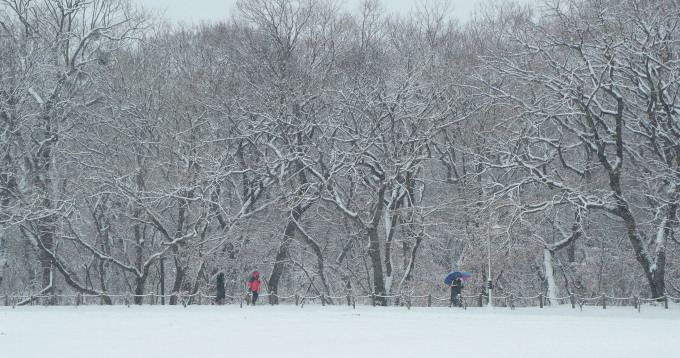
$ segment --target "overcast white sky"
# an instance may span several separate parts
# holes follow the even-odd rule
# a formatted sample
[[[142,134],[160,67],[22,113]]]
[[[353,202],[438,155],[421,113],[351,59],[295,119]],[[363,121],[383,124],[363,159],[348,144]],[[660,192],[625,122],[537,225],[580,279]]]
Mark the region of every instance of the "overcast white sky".
[[[237,0],[132,0],[146,7],[166,9],[166,13],[167,17],[172,19],[198,22],[203,19],[214,20],[225,19],[229,17],[229,13],[232,6]],[[476,4],[480,3],[484,0],[451,0],[454,8],[452,15],[463,22],[467,19],[474,8]],[[383,4],[385,4],[389,11],[397,11],[402,13],[406,13],[415,5],[415,0],[382,0]],[[345,0],[348,9],[355,8],[361,0]]]

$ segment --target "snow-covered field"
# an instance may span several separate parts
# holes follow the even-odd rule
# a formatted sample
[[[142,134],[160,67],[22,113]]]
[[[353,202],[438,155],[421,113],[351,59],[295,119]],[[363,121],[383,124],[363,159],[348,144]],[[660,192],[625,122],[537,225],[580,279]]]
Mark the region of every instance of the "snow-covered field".
[[[275,306],[243,307],[229,305],[225,306],[136,306],[48,307],[0,307],[0,358],[61,357],[115,357],[119,358],[192,357],[308,357],[321,358],[344,357],[592,357],[680,357],[680,307],[674,306],[667,310],[660,307],[643,307],[641,313],[631,307],[584,307],[582,311],[566,306],[555,308],[496,308],[492,313],[482,308],[412,308],[359,306],[355,309],[345,306]]]

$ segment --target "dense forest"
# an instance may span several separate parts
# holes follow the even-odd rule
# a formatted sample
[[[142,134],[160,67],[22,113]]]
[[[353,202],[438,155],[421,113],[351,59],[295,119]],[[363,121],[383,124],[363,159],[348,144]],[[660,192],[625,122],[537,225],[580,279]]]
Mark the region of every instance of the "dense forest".
[[[680,4],[675,0],[569,0],[534,3],[490,2],[479,7],[471,19],[461,24],[447,0],[423,0],[408,14],[392,14],[380,0],[364,0],[357,9],[347,9],[337,0],[241,0],[234,6],[229,22],[174,23],[127,0],[1,0],[0,5],[0,293],[158,294],[163,281],[166,293],[214,293],[211,277],[224,271],[227,295],[245,293],[248,273],[260,270],[263,291],[280,294],[445,294],[444,275],[453,270],[471,271],[464,294],[486,293],[485,282],[492,278],[496,294],[597,297],[602,294],[651,297],[680,294],[680,243],[677,237],[680,170]]]

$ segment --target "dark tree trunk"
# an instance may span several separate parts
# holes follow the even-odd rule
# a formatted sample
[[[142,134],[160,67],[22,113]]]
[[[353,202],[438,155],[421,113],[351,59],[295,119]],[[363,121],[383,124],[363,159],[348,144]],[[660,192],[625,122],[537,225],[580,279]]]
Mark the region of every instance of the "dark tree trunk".
[[[178,301],[177,302],[178,297],[177,294],[181,291],[182,285],[184,281],[185,275],[185,268],[179,256],[180,254],[178,249],[175,246],[173,249],[173,256],[175,267],[176,275],[175,273],[175,278],[172,290],[173,294],[170,299],[170,305],[176,305]]]
[[[134,302],[137,305],[142,305],[143,303],[143,299],[145,283],[147,277],[148,276],[144,275],[141,277],[137,277],[135,280],[136,285],[134,295],[135,293]]]
[[[380,251],[380,242],[378,230],[378,226],[383,214],[384,202],[384,196],[386,188],[384,183],[378,191],[378,197],[376,201],[376,207],[370,226],[366,229],[369,241],[369,247],[368,251],[372,266],[373,276],[374,292],[378,295],[384,295],[386,290]],[[377,298],[377,302],[381,305],[386,305],[387,301],[385,298]]]
[[[295,222],[296,226],[298,231],[299,231],[306,243],[314,253],[317,259],[317,268],[325,294],[328,295],[330,292],[326,279],[324,269],[325,264],[324,263],[323,253],[321,248],[315,240],[308,236],[304,229],[299,226],[298,227],[299,223]],[[328,300],[329,303],[333,301]]]
[[[404,278],[403,283],[408,283],[410,280],[412,276],[418,249],[422,242],[422,237],[423,236],[420,235],[416,236],[416,241],[411,251],[410,255],[410,259],[406,268],[406,275]]]
[[[175,266],[175,279],[172,290],[173,295],[170,300],[171,305],[177,305],[177,294],[181,292],[184,283],[186,272],[186,264],[183,262],[179,248],[175,245],[173,248],[173,259]],[[180,199],[179,204],[177,227],[175,237],[178,238],[183,234],[186,212],[188,208],[188,204],[186,200]],[[188,192],[184,192],[184,197],[190,198],[193,197],[193,191]]]
[[[296,223],[301,218],[303,214],[311,205],[311,203],[306,203],[302,204],[299,204],[290,212],[291,218],[286,225],[283,238],[276,255],[275,263],[268,281],[268,285],[269,291],[275,294],[278,294],[278,287],[285,268],[285,261],[288,256],[288,249],[290,242],[293,238],[297,227]],[[296,195],[300,196],[302,193],[301,189],[308,181],[304,171],[304,164],[299,160],[295,160],[295,166],[297,169],[297,176],[300,182],[301,187],[297,191]],[[278,299],[275,295],[272,300],[276,304],[278,304]],[[298,136],[298,143],[301,143],[302,139]]]
[[[143,272],[144,268],[144,262],[145,232],[142,224],[138,223],[134,225],[134,237],[136,245],[135,248],[135,267],[139,272]],[[143,294],[146,278],[146,274],[141,277],[137,276],[136,281],[135,294],[136,296],[134,299],[135,304],[142,305],[142,297],[137,297]],[[142,191],[145,187],[143,175],[143,171],[141,170],[136,173],[136,182],[138,190]],[[133,212],[134,218],[141,219],[141,208],[136,207]],[[141,156],[137,156],[138,165],[143,166]]]
[[[636,254],[636,259],[641,265],[650,286],[650,290],[653,298],[662,297],[665,293],[664,275],[665,271],[665,254],[661,257],[657,256],[657,260],[661,258],[661,262],[652,259],[638,230],[635,218],[631,212],[627,202],[624,199],[621,187],[621,168],[623,161],[623,142],[622,138],[623,126],[623,118],[624,104],[622,98],[617,98],[617,112],[615,116],[616,128],[616,151],[617,161],[615,166],[612,166],[605,154],[604,146],[601,142],[596,130],[596,127],[591,118],[589,124],[593,133],[595,133],[594,139],[598,142],[598,157],[601,164],[609,171],[609,185],[612,191],[616,195],[618,202],[617,208],[614,214],[620,217],[624,222],[629,240]],[[610,92],[611,96],[616,96]]]
[[[288,221],[284,231],[284,235],[278,250],[272,272],[268,281],[268,285],[269,291],[278,294],[278,287],[285,268],[285,261],[288,256],[288,248],[297,228],[295,222],[299,220],[302,215],[309,207],[309,205],[301,206],[303,205],[298,205],[295,209],[291,211],[291,215],[292,219]],[[274,297],[275,304],[278,303],[278,299]]]
[[[52,258],[45,250],[53,251],[54,231],[54,221],[51,215],[49,218],[38,220],[38,236],[44,248],[43,250],[39,251],[39,259],[41,268],[42,282],[42,289],[50,285],[51,281],[50,277],[52,264]]]

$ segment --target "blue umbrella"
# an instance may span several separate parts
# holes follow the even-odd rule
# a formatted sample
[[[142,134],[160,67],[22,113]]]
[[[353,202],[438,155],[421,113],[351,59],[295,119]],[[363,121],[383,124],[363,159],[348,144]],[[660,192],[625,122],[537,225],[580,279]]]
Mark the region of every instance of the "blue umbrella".
[[[464,281],[468,279],[470,275],[471,274],[467,271],[453,271],[446,276],[444,280],[445,284],[450,285],[455,277],[461,277]]]

